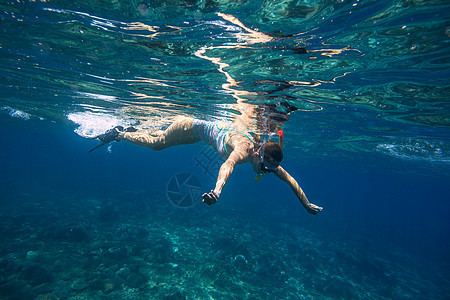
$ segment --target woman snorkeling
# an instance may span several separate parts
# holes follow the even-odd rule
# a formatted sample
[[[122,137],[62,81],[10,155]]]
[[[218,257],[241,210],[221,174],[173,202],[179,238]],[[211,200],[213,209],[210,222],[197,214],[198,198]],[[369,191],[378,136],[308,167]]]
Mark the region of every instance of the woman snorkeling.
[[[154,131],[148,130],[138,130],[132,127],[125,128],[117,126],[96,137],[102,143],[91,151],[102,145],[114,141],[128,141],[138,145],[145,146],[157,151],[177,145],[190,144],[202,141],[212,146],[225,161],[220,168],[215,187],[211,192],[202,194],[204,204],[212,205],[218,201],[224,187],[237,164],[250,163],[257,174],[257,178],[272,173],[289,185],[306,210],[312,214],[318,214],[323,208],[309,202],[305,194],[295,179],[280,166],[283,156],[282,148],[278,143],[271,141],[261,141],[258,135],[252,136],[245,128],[237,123],[217,122],[211,122],[183,116],[179,116],[167,129]]]

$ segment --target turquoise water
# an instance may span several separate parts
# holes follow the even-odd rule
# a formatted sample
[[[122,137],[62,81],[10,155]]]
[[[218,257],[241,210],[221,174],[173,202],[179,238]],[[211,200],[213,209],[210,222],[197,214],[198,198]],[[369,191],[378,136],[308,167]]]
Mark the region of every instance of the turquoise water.
[[[3,1],[0,5],[0,106],[1,138],[0,299],[372,299],[447,299],[449,294],[450,228],[449,53],[450,20],[447,1],[80,1]],[[299,182],[311,201],[325,209],[317,216],[308,215],[288,187],[271,175],[256,183],[250,166],[237,167],[217,204],[210,207],[200,203],[199,194],[213,188],[221,160],[202,144],[177,147],[158,152],[123,142],[111,144],[87,154],[97,143],[81,136],[93,136],[117,125],[149,129],[166,127],[178,114],[219,121],[247,120],[247,129],[279,140],[273,133],[275,125],[284,130],[283,165]]]

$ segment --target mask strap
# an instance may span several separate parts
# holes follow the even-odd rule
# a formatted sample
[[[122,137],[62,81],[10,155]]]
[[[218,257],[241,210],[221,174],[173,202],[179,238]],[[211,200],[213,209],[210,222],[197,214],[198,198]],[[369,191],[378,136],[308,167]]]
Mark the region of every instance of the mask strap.
[[[267,141],[271,140],[271,138],[272,132],[271,134],[267,134],[261,135],[261,144],[260,153],[261,163],[264,159],[265,147]]]

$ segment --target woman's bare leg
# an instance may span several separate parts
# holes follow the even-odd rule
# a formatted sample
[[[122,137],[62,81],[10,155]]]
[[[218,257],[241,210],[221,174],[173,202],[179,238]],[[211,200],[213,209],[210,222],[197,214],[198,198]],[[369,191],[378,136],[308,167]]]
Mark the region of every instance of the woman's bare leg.
[[[158,151],[172,146],[195,143],[201,140],[195,136],[193,126],[193,119],[188,117],[180,116],[175,119],[175,121],[165,130],[152,131],[148,130],[139,130],[135,132],[124,132],[119,134],[119,139],[128,141],[140,145],[145,146]]]

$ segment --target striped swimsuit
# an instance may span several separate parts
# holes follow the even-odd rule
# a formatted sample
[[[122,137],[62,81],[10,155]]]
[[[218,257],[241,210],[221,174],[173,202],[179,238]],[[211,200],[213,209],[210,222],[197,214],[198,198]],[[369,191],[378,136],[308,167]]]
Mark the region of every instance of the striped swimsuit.
[[[226,134],[230,131],[234,131],[240,133],[246,137],[252,142],[254,141],[249,135],[240,131],[233,129],[232,126],[225,128],[219,128],[218,123],[216,122],[211,122],[202,120],[194,119],[193,122],[195,135],[206,143],[210,145],[215,148],[220,156],[224,159],[228,158],[229,154],[226,148],[225,142],[225,138]]]

